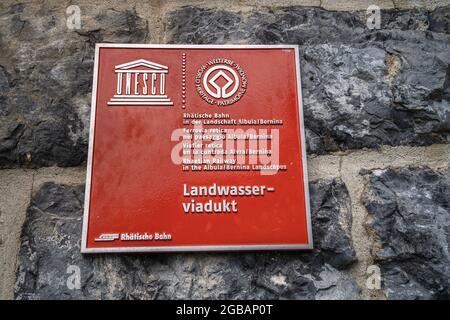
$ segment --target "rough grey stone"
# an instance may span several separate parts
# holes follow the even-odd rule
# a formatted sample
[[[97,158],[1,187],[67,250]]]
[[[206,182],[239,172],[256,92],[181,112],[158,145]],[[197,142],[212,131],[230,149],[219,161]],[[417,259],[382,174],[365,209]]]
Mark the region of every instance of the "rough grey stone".
[[[388,145],[428,145],[434,143],[448,143],[450,136],[450,66],[449,6],[430,11],[418,10],[382,10],[382,30],[368,30],[363,14],[357,13],[328,11],[318,8],[297,7],[270,9],[245,14],[220,10],[184,7],[165,15],[165,38],[170,43],[262,43],[266,44],[291,43],[300,45],[308,152],[322,154],[331,151]],[[13,5],[0,10],[0,167],[30,166],[35,167],[54,165],[71,166],[81,164],[86,159],[94,42],[146,42],[148,25],[133,9],[119,11],[95,4],[82,6],[82,29],[69,31],[64,22],[65,6],[55,7],[44,2]]]
[[[435,10],[429,14],[429,30],[437,32],[440,32],[449,34],[450,32],[450,6],[443,8],[439,10]]]
[[[177,299],[182,298],[197,299],[201,298],[250,299],[320,299],[331,298],[354,299],[359,298],[359,289],[349,270],[356,259],[350,236],[351,216],[348,194],[344,184],[338,180],[311,183],[311,201],[315,242],[315,249],[311,252],[192,253],[123,255],[80,255],[80,243],[84,186],[59,185],[51,182],[44,184],[35,195],[27,212],[26,222],[23,228],[16,287],[16,298],[21,299],[45,299],[50,298],[97,299],[101,298],[120,299]],[[81,290],[70,290],[66,284],[73,272],[71,265],[80,268]]]
[[[364,201],[368,211],[372,216],[370,227],[374,229],[381,241],[382,249],[375,253],[375,262],[381,267],[383,284],[388,299],[450,299],[450,293],[450,170],[434,171],[428,168],[403,168],[399,169],[375,170],[369,176],[369,182]]]
[[[450,122],[450,36],[448,32],[448,14],[450,7],[439,8],[432,12],[416,10],[402,11],[382,11],[382,30],[369,30],[359,14],[346,12],[332,12],[317,8],[286,8],[248,14],[244,14],[214,9],[201,9],[193,7],[186,7],[168,14],[166,28],[170,43],[204,43],[300,44],[305,121],[308,150],[313,153],[325,153],[331,151],[369,147],[373,148],[383,145],[424,145],[449,142]]]
[[[86,159],[89,122],[90,96],[92,79],[94,48],[95,42],[144,42],[147,32],[147,24],[133,10],[119,11],[99,6],[83,7],[82,26],[80,30],[67,29],[65,15],[66,6],[54,7],[44,2],[14,5],[0,11],[0,167],[28,166],[35,167],[54,165],[72,166],[81,164]]]

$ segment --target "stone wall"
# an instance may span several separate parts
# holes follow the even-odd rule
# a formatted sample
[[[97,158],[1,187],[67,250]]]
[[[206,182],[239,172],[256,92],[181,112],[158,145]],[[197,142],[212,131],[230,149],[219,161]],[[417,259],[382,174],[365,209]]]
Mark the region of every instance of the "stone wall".
[[[450,299],[450,104],[450,1],[249,1],[93,1],[30,1],[16,2],[7,0],[0,5],[0,297],[23,299],[66,298],[162,299],[167,298],[408,299]],[[202,253],[80,256],[80,241],[94,48],[95,42],[222,44],[296,44],[300,45],[304,108],[315,249],[311,252]],[[367,29],[365,10],[370,3],[382,7],[380,30]],[[66,27],[66,7],[76,3],[81,9],[81,29],[71,30]],[[78,266],[81,272],[81,289],[70,290],[67,284],[69,266]],[[381,289],[373,285],[373,270],[381,272]]]

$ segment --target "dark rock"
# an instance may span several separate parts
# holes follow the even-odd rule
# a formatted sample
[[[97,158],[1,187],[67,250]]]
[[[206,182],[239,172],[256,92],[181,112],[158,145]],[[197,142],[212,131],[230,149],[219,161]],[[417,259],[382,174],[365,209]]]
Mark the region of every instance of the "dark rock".
[[[382,10],[382,30],[369,30],[359,14],[346,12],[332,12],[317,8],[287,8],[249,14],[244,14],[212,9],[185,7],[169,14],[166,27],[170,43],[204,43],[300,44],[305,121],[308,150],[313,153],[325,153],[331,151],[369,147],[375,148],[381,145],[424,145],[449,142],[450,122],[449,88],[450,40],[447,15],[450,7],[439,8],[432,12],[417,10]]]
[[[380,238],[382,249],[375,254],[375,262],[381,267],[383,284],[388,299],[450,299],[450,293],[450,197],[450,170],[434,171],[428,168],[403,168],[399,169],[376,170],[370,174],[368,188],[364,201],[367,209],[373,220],[370,224]]]
[[[349,43],[358,35],[365,35],[365,25],[357,15],[347,12],[334,12],[316,8],[305,8],[295,7],[272,10],[265,12],[256,12],[249,15],[221,10],[192,7],[185,7],[170,13],[166,20],[169,43],[186,43],[205,44],[212,43],[223,44],[230,43],[271,44],[286,43],[290,44]]]
[[[16,299],[98,299],[102,298],[121,299],[175,299],[179,298],[202,299],[224,298],[229,299],[355,299],[359,297],[359,289],[349,270],[356,258],[350,236],[351,215],[347,190],[340,180],[311,183],[311,201],[315,241],[315,249],[311,252],[278,252],[208,253],[84,255],[80,255],[80,243],[84,186],[70,186],[47,183],[36,193],[29,208],[23,229],[16,286]],[[81,289],[70,290],[66,283],[72,275],[73,265],[81,271]]]
[[[445,7],[437,9],[432,12],[430,12],[429,17],[429,30],[437,32],[445,33],[449,34],[450,32],[450,6]]]
[[[430,14],[428,11],[417,9],[413,9],[409,10],[381,10],[381,28],[384,29],[415,30],[422,31],[429,30],[439,32],[438,30],[432,29],[430,27]],[[436,12],[441,10],[440,7]]]
[[[297,7],[266,9],[257,12],[243,13],[192,7],[184,7],[168,13],[164,17],[164,37],[169,43],[198,44],[213,43],[300,44],[305,121],[308,152],[320,154],[347,149],[376,148],[382,145],[429,145],[435,143],[448,143],[450,138],[450,61],[449,6],[430,11],[422,10],[382,10],[382,30],[369,30],[366,26],[365,15],[357,12],[338,12],[315,8]],[[62,17],[66,8],[44,4],[14,4],[0,11],[0,134],[0,167],[30,166],[35,167],[55,165],[64,166],[78,165],[86,159],[94,46],[95,42],[147,42],[148,25],[133,9],[117,10],[92,4],[82,6],[82,29],[68,30]]]
[[[96,6],[82,6],[82,23],[80,31],[68,29],[64,18],[66,7],[53,7],[47,3],[13,5],[0,12],[0,167],[28,166],[35,167],[56,165],[63,166],[72,166],[81,164],[86,159],[89,122],[90,99],[95,42],[144,42],[147,35],[147,24],[133,10],[120,11]]]

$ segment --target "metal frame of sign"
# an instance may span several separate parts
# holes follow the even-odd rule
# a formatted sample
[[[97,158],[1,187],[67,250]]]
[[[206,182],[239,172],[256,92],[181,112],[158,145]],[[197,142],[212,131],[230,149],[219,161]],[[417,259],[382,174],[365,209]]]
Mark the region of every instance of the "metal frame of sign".
[[[81,253],[106,253],[159,252],[208,251],[241,251],[264,250],[313,250],[313,245],[308,178],[306,151],[306,144],[304,131],[303,110],[299,55],[299,49],[298,45],[171,45],[149,44],[119,44],[97,43],[95,48],[94,73],[92,92],[90,126],[85,195],[82,232]],[[232,245],[168,246],[155,247],[151,246],[143,247],[120,247],[98,248],[87,248],[87,243],[90,201],[92,170],[94,133],[96,118],[97,87],[99,60],[99,48],[149,48],[172,49],[221,49],[225,50],[230,49],[294,49],[296,61],[296,76],[297,80],[298,104],[302,157],[302,167],[304,179],[305,205],[307,222],[308,240],[308,244],[270,244],[248,245]]]

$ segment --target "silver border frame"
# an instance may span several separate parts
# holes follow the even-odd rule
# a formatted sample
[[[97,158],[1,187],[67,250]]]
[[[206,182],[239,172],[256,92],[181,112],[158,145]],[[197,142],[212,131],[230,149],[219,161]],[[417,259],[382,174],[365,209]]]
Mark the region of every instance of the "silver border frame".
[[[306,148],[306,143],[304,131],[303,110],[300,69],[299,53],[299,49],[298,45],[170,45],[148,44],[119,44],[97,43],[95,47],[94,72],[92,91],[88,154],[86,178],[85,194],[81,248],[81,253],[120,253],[154,252],[221,251],[240,251],[263,250],[313,250],[313,245],[308,178]],[[298,102],[298,107],[299,115],[303,173],[308,239],[308,244],[280,244],[242,245],[178,246],[142,247],[131,247],[87,248],[87,240],[89,216],[90,199],[92,172],[93,150],[96,116],[97,88],[99,61],[99,48],[154,48],[177,49],[294,49],[295,53]]]

